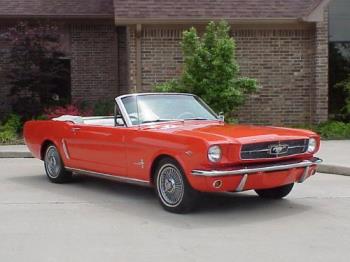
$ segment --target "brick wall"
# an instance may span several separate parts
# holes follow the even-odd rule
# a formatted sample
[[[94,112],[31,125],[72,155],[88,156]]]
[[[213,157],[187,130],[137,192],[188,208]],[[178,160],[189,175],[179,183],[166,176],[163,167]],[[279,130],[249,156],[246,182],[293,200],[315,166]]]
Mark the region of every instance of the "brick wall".
[[[116,27],[112,24],[95,25],[91,24],[72,24],[71,29],[71,89],[73,101],[83,100],[92,102],[102,99],[111,99],[119,94],[118,79],[117,80],[118,70],[118,63],[117,54],[118,52]]]
[[[237,47],[237,59],[240,66],[242,75],[257,78],[262,88],[255,94],[249,97],[245,105],[236,113],[241,122],[247,122],[261,124],[292,125],[306,123],[314,120],[312,115],[313,111],[315,83],[314,65],[315,61],[315,29],[311,26],[300,26],[289,29],[274,29],[270,27],[255,29],[257,28],[233,29],[232,34],[236,41]],[[173,78],[180,74],[182,61],[180,44],[182,28],[144,28],[142,32],[142,90],[137,91],[150,91],[153,85]],[[130,55],[130,86],[135,87],[136,72],[135,55],[135,37],[134,28],[129,28]],[[326,110],[319,113],[322,118],[326,117]],[[324,98],[324,92],[318,96]],[[324,89],[324,78],[322,81]]]
[[[128,51],[129,49],[127,39],[127,31],[126,27],[117,27],[117,58],[118,66],[117,64],[118,70],[117,78],[118,80],[119,94],[125,94],[129,93],[129,81],[128,62],[129,64],[128,57]]]
[[[172,79],[178,76],[181,72],[182,65],[183,61],[181,48],[179,44],[180,43],[182,31],[181,30],[167,29],[145,29],[142,34],[142,69],[143,75],[142,79],[145,90],[150,91],[155,84]]]
[[[129,91],[132,92],[138,91],[136,89],[136,35],[135,37],[136,32],[136,28],[134,27],[127,27],[127,35],[128,55],[128,59],[129,83]]]
[[[329,69],[328,71],[329,63],[329,47],[328,43],[329,39],[328,34],[328,9],[324,13],[324,21],[316,23],[315,36],[314,40],[315,56],[314,63],[315,75],[314,90],[313,94],[315,99],[314,100],[314,104],[313,111],[314,117],[313,122],[318,123],[328,120],[328,89],[329,91],[328,79]]]
[[[311,108],[313,81],[313,68],[312,64],[313,56],[313,50],[312,41],[314,34],[313,29],[281,29],[279,30],[268,29],[264,30],[239,30],[232,32],[237,44],[237,58],[241,68],[242,75],[257,78],[262,88],[255,94],[250,96],[243,107],[239,110],[238,115],[239,119],[243,122],[251,122],[261,124],[290,125],[306,123],[310,122],[311,112]]]
[[[181,67],[183,62],[180,44],[182,32],[183,29],[172,29],[167,28],[161,29],[153,28],[143,29],[141,42],[142,50],[142,90],[136,90],[136,58],[135,47],[136,49],[135,40],[135,28],[130,27],[128,36],[129,46],[129,62],[130,86],[132,91],[151,91],[154,85],[170,80],[178,76],[181,72]]]

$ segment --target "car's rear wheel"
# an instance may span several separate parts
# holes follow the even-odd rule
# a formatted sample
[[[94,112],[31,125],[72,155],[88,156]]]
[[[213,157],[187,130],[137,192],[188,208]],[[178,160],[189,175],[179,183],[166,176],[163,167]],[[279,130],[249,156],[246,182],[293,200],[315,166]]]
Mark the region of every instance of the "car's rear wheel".
[[[44,163],[46,174],[50,181],[54,183],[63,183],[68,182],[70,181],[72,177],[72,173],[68,171],[64,168],[64,165],[59,153],[57,149],[54,145],[49,145],[51,146],[48,146],[45,152]]]
[[[187,213],[191,211],[195,208],[197,199],[199,193],[191,187],[187,180],[181,167],[176,161],[170,158],[163,158],[159,163],[155,172],[155,186],[158,197],[161,204],[165,210],[175,213]]]
[[[270,189],[256,190],[255,191],[259,196],[263,198],[276,199],[280,199],[288,195],[291,191],[294,185],[294,183],[275,188]]]

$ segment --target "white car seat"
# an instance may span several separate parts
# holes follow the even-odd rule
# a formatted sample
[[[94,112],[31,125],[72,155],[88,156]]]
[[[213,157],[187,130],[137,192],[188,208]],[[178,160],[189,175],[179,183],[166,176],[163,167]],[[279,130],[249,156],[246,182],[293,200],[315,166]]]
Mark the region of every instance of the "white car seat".
[[[80,116],[64,115],[61,116],[57,118],[53,118],[52,120],[57,121],[67,121],[77,124],[82,124],[84,123],[84,119]]]

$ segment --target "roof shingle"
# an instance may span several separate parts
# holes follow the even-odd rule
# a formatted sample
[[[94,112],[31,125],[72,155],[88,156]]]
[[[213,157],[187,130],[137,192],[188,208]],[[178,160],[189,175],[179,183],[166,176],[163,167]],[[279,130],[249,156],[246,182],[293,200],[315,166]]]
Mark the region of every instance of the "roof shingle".
[[[148,20],[157,19],[171,20],[186,19],[230,19],[234,20],[245,19],[298,19],[308,14],[322,2],[322,0],[114,0],[115,15],[117,20],[130,19]]]
[[[81,16],[87,17],[92,16],[109,16],[113,18],[114,14],[113,4],[113,0],[0,0],[0,16],[28,17],[47,16],[47,17],[64,16],[70,17]]]
[[[180,20],[185,19],[189,20],[202,19],[226,19],[230,20],[249,19],[298,19],[308,14],[324,0],[0,0],[0,17],[38,17],[42,16],[49,17],[108,17],[123,20]]]

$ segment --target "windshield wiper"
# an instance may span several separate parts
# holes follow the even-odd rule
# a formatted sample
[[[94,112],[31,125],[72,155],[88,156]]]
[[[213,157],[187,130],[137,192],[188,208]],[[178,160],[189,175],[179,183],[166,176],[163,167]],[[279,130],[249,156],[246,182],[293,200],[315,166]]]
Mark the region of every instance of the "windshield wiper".
[[[177,121],[183,121],[200,120],[209,120],[209,119],[201,117],[197,117],[195,118],[179,119],[163,119],[147,120],[142,122],[141,124],[156,123],[164,122]]]
[[[175,121],[172,119],[156,119],[154,120],[150,120],[142,121],[142,124],[153,123],[166,122],[171,121]]]
[[[188,118],[184,119],[185,121],[188,120],[209,120],[209,119],[201,117],[198,117],[194,118]]]

